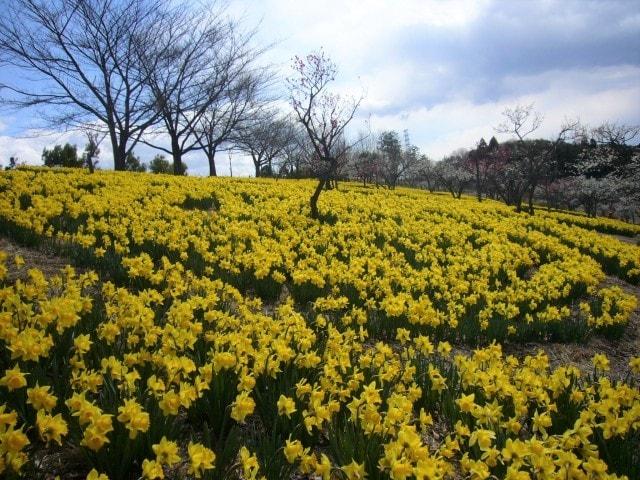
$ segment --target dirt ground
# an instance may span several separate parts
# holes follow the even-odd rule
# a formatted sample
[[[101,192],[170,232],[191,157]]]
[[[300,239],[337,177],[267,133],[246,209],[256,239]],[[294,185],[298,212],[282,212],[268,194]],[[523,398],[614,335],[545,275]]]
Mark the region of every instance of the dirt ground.
[[[552,367],[563,365],[571,365],[576,366],[586,373],[593,372],[592,358],[596,353],[605,353],[609,359],[611,368],[610,377],[616,379],[624,379],[629,373],[629,362],[632,357],[640,356],[640,310],[638,306],[633,313],[622,337],[616,340],[603,338],[594,334],[586,343],[572,343],[536,342],[521,344],[507,344],[502,347],[505,354],[512,354],[520,358],[530,354],[534,354],[539,350],[543,350],[548,356]],[[635,295],[640,306],[640,288],[625,283],[616,278],[609,278],[603,283],[607,286],[613,284],[619,285],[627,293],[631,293]]]
[[[585,372],[590,372],[594,369],[591,360],[596,353],[605,353],[610,361],[610,377],[618,379],[623,379],[630,373],[629,362],[632,357],[640,356],[640,286],[630,284],[614,276],[608,276],[602,284],[603,287],[618,286],[626,293],[634,295],[637,300],[637,307],[630,317],[629,322],[622,337],[616,340],[606,339],[599,336],[593,336],[585,343],[553,343],[553,342],[506,345],[503,350],[508,354],[513,354],[520,357],[530,354],[534,354],[541,349],[545,351],[548,356],[553,367],[561,365],[573,365]],[[601,234],[604,236],[611,237],[623,242],[636,245],[639,237],[632,237],[617,235]]]
[[[18,279],[23,279],[27,277],[28,268],[38,268],[47,276],[52,276],[58,274],[65,266],[71,264],[68,260],[45,250],[24,247],[4,237],[0,237],[0,251],[4,251],[8,256],[6,260],[6,264],[8,271],[8,279],[11,283]],[[14,262],[14,258],[17,254],[24,259],[25,264],[19,269]]]
[[[624,243],[628,243],[630,244],[637,245],[640,240],[639,236],[632,237],[620,235],[610,234],[601,234],[609,237],[614,238]]]

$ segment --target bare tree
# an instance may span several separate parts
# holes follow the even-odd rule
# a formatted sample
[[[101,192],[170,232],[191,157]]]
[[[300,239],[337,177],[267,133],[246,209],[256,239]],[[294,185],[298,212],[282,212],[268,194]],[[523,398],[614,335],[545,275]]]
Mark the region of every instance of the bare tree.
[[[227,94],[243,80],[249,70],[255,68],[254,63],[261,52],[249,46],[253,33],[241,33],[238,23],[226,18],[224,9],[208,2],[196,10],[190,5],[184,5],[176,13],[174,22],[162,37],[162,41],[143,64],[157,105],[159,109],[162,127],[160,133],[169,135],[169,148],[156,141],[147,142],[156,148],[173,156],[174,174],[181,174],[183,156],[189,152],[201,149],[201,122],[207,123],[205,117],[220,104],[232,100]]]
[[[322,51],[310,54],[303,58],[296,56],[293,63],[294,75],[288,79],[291,103],[298,120],[303,125],[315,152],[317,161],[315,172],[319,181],[310,200],[311,217],[316,220],[319,216],[317,203],[322,190],[335,178],[347,151],[352,147],[344,138],[346,127],[353,119],[362,99],[346,98],[328,91],[328,86],[335,78],[337,71],[335,64]]]
[[[380,179],[382,176],[382,165],[381,154],[375,149],[362,149],[353,153],[351,162],[354,176],[363,182],[363,186],[365,186],[369,183],[379,186]]]
[[[582,149],[580,153],[580,170],[588,176],[602,177],[611,173],[619,177],[627,176],[628,172],[627,166],[633,163],[632,158],[636,149],[631,143],[638,140],[640,135],[640,126],[635,126],[606,122],[594,128],[583,127],[580,133]]]
[[[574,202],[578,205],[582,206],[587,216],[595,218],[602,205],[613,200],[616,195],[616,186],[614,180],[606,177],[602,179],[590,178],[581,176],[572,179],[570,186]]]
[[[481,202],[483,198],[483,191],[486,181],[488,162],[491,150],[489,146],[483,138],[481,138],[475,149],[470,152],[468,157],[469,161],[468,167],[473,173],[475,177],[476,194],[478,202]],[[496,137],[492,137],[492,143],[497,143]]]
[[[124,171],[126,158],[147,128],[156,121],[158,112],[147,85],[148,78],[141,69],[140,52],[150,52],[162,33],[171,25],[172,12],[163,0],[4,0],[1,5],[3,12],[0,22],[0,50],[3,64],[15,67],[20,74],[8,82],[0,85],[5,105],[16,107],[42,107],[41,118],[45,119],[47,125],[64,125],[70,128],[97,121],[103,123],[111,140],[115,169]]]
[[[311,169],[307,167],[311,164],[311,159],[315,153],[306,132],[298,122],[291,125],[292,133],[292,139],[285,147],[282,153],[282,158],[279,167],[279,175],[297,178],[302,178],[311,174]]]
[[[495,130],[499,133],[514,134],[518,140],[522,141],[530,134],[536,131],[542,124],[544,117],[539,113],[534,111],[534,104],[530,104],[526,106],[518,105],[513,108],[507,108],[501,113],[505,118],[503,122],[498,125]]]
[[[291,123],[285,118],[277,118],[277,111],[267,110],[256,114],[252,123],[236,136],[235,145],[237,149],[250,155],[254,164],[256,177],[260,177],[265,173],[270,176],[274,174],[273,162],[278,157],[283,154],[285,150],[294,140],[294,132]]]
[[[195,133],[199,146],[204,152],[208,160],[210,176],[217,176],[217,171],[215,162],[216,154],[224,149],[226,145],[231,145],[230,141],[235,133],[242,129],[244,123],[249,121],[257,107],[263,101],[260,96],[268,82],[268,76],[263,72],[246,72],[227,85],[222,92],[214,101],[210,103],[199,118],[195,128]]]
[[[536,189],[547,175],[547,171],[552,161],[558,145],[580,126],[577,121],[565,121],[555,139],[550,141],[538,139],[529,141],[526,137],[537,130],[542,124],[543,116],[533,110],[533,103],[531,105],[505,109],[503,113],[505,121],[496,127],[496,132],[513,134],[517,137],[515,142],[508,142],[495,152],[492,168],[492,180],[497,191],[507,204],[515,204],[517,211],[521,211],[523,199],[527,196],[529,213],[534,214],[533,202]]]
[[[468,160],[469,152],[464,149],[458,149],[443,159],[435,165],[435,174],[438,180],[451,194],[455,199],[460,199],[463,192],[470,184],[473,179],[473,175],[466,167]]]
[[[362,181],[364,187],[369,183],[378,186],[382,177],[382,165],[380,152],[378,150],[378,139],[371,129],[371,123],[366,121],[366,130],[358,131],[354,148],[350,150],[348,164],[348,173],[350,177]]]
[[[611,211],[626,218],[635,219],[640,208],[640,145],[630,144],[637,140],[640,133],[640,127],[607,122],[599,126],[591,129],[585,127],[582,132],[581,150],[579,156],[580,163],[578,168],[580,176],[576,180],[576,184],[582,194],[582,205],[587,213],[593,215],[597,214],[597,208],[591,206],[587,207],[586,199],[593,205],[597,197],[597,205],[604,205],[603,198],[609,200]]]
[[[425,154],[419,156],[419,162],[416,169],[415,177],[417,182],[425,185],[428,190],[433,193],[436,189],[438,182],[436,163]]]
[[[591,137],[597,144],[619,146],[631,144],[634,140],[636,141],[640,140],[640,126],[636,125],[628,125],[611,122],[605,122],[591,131]]]
[[[524,153],[517,142],[509,141],[503,143],[495,150],[490,153],[490,158],[487,170],[487,181],[492,194],[497,198],[503,201],[508,205],[515,205],[517,210],[520,211],[523,199],[528,187],[528,180],[523,167],[524,159]]]

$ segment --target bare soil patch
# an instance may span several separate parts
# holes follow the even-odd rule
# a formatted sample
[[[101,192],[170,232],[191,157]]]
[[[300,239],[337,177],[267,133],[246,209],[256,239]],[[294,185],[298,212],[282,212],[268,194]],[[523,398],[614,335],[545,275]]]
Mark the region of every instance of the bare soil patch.
[[[32,268],[36,268],[40,270],[48,277],[58,274],[64,267],[71,264],[69,260],[45,249],[24,247],[4,237],[0,237],[0,250],[8,254],[6,261],[8,273],[7,277],[10,283],[14,282],[18,279],[25,279],[28,274],[28,270]],[[21,267],[17,266],[14,261],[15,256],[21,256],[24,260],[25,264]],[[76,272],[83,270],[76,268]]]
[[[602,234],[602,235],[617,239],[618,240],[624,243],[628,243],[633,245],[637,245],[640,240],[637,236],[633,236],[633,237],[615,234]]]
[[[631,314],[629,322],[622,337],[618,339],[609,339],[596,335],[592,336],[586,343],[570,343],[536,342],[521,344],[505,344],[503,349],[506,354],[511,354],[520,358],[526,355],[534,354],[539,350],[543,350],[549,358],[552,367],[563,365],[572,365],[578,367],[585,373],[593,371],[592,359],[595,354],[604,353],[609,358],[611,367],[610,376],[617,379],[625,378],[630,372],[629,365],[631,358],[640,355],[640,286],[631,285],[613,276],[608,276],[601,286],[606,287],[616,285],[623,289],[626,293],[635,295],[638,300],[638,308]]]

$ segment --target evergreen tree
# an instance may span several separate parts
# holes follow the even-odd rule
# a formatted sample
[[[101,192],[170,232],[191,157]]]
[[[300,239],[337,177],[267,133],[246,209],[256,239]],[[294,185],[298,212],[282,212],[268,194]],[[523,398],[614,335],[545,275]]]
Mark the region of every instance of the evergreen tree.
[[[166,159],[164,155],[156,155],[149,164],[149,172],[156,174],[169,174],[173,173],[173,168],[171,163]]]
[[[127,171],[138,172],[146,172],[146,165],[140,161],[140,158],[136,156],[133,152],[129,152],[125,159],[125,166]]]
[[[18,163],[18,159],[16,156],[12,156],[9,160],[9,165],[4,169],[9,170],[11,170],[16,168]]]
[[[48,167],[58,167],[79,168],[83,166],[83,160],[77,156],[77,146],[66,143],[64,146],[60,145],[56,145],[52,150],[43,149],[42,158],[44,165]]]

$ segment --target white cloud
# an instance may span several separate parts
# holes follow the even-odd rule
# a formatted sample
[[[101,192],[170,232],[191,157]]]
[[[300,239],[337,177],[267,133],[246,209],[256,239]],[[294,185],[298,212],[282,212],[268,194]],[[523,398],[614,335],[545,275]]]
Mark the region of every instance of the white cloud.
[[[550,139],[556,134],[565,118],[578,119],[582,122],[594,126],[605,121],[615,121],[632,124],[637,122],[637,107],[640,103],[640,82],[621,88],[605,88],[595,89],[593,83],[587,80],[598,76],[597,71],[570,71],[547,74],[547,89],[533,93],[512,96],[498,101],[478,104],[463,97],[428,108],[416,108],[400,114],[372,116],[371,122],[373,130],[392,129],[399,131],[408,129],[413,142],[432,158],[438,159],[460,147],[473,148],[482,136],[487,140],[494,134],[499,140],[506,140],[508,136],[496,134],[494,127],[502,121],[501,113],[505,108],[520,104],[535,103],[535,109],[544,115],[545,120],[537,135]],[[582,78],[584,82],[575,82]],[[526,83],[529,79],[521,79]]]
[[[44,148],[50,148],[57,144],[63,144],[67,142],[78,145],[81,150],[83,143],[82,137],[74,133],[65,133],[38,131],[29,131],[17,136],[0,135],[0,163],[6,165],[10,157],[17,157],[19,162],[31,165],[42,165],[41,155]],[[2,118],[0,118],[0,125],[4,124]]]
[[[285,75],[292,57],[297,54],[303,55],[322,46],[338,64],[344,76],[355,76],[365,71],[371,57],[385,52],[388,46],[393,44],[395,34],[417,25],[450,28],[461,28],[475,20],[489,2],[485,0],[471,3],[467,1],[406,0],[395,2],[384,0],[325,0],[321,2],[301,2],[297,0],[268,0],[260,2],[261,8],[257,9],[254,0],[242,0],[231,4],[233,14],[245,14],[248,25],[261,22],[258,37],[266,44],[276,43],[267,58],[283,68]]]

